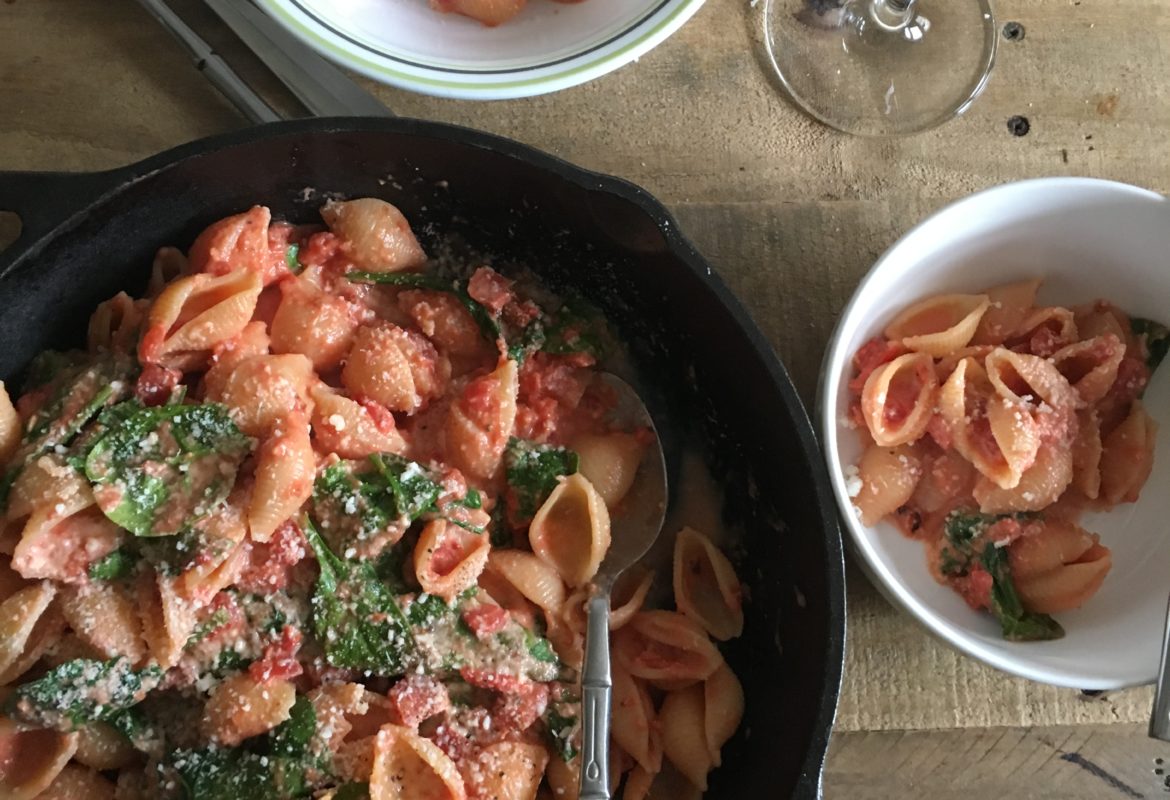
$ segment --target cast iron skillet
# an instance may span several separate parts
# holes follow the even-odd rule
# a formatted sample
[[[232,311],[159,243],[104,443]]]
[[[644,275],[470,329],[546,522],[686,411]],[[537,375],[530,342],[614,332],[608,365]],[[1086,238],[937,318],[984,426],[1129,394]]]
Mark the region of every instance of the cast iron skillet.
[[[725,649],[748,699],[745,720],[711,780],[710,798],[819,798],[820,777],[839,690],[845,630],[842,544],[826,473],[808,419],[783,367],[741,305],[682,235],[668,212],[644,191],[626,182],[586,171],[509,140],[452,126],[407,119],[318,119],[273,124],[188,144],[126,168],[97,174],[0,173],[0,207],[22,214],[22,238],[0,257],[0,377],[15,380],[31,357],[46,347],[78,345],[93,306],[119,290],[142,291],[154,251],[163,244],[185,246],[209,222],[261,202],[289,220],[313,221],[325,194],[383,197],[403,209],[426,246],[451,233],[482,251],[508,255],[532,268],[556,288],[576,288],[602,307],[630,347],[666,443],[697,434],[705,443],[707,460],[726,489],[725,516],[747,533],[736,562],[750,592],[745,634]]]

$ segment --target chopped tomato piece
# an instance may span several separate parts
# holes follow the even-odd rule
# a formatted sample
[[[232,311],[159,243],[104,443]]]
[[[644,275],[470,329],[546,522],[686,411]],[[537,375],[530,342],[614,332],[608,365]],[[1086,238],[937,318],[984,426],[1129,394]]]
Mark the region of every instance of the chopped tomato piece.
[[[521,691],[523,687],[528,681],[516,676],[485,669],[465,666],[460,669],[460,675],[466,683],[474,686],[504,693],[516,693]]]
[[[478,639],[486,639],[504,629],[510,620],[509,612],[499,606],[488,604],[482,604],[463,611],[462,618]]]
[[[298,629],[290,625],[285,625],[279,638],[265,647],[262,658],[249,665],[249,674],[256,680],[262,682],[273,680],[287,680],[299,675],[304,671],[296,656],[304,638]]]
[[[468,292],[472,299],[484,307],[492,314],[498,316],[505,306],[512,302],[514,296],[511,290],[512,282],[489,267],[480,267],[473,274],[469,281]]]
[[[307,539],[295,521],[288,520],[277,528],[268,542],[251,542],[249,560],[237,584],[242,590],[262,594],[285,588],[291,579],[291,570],[307,555]]]
[[[853,361],[857,374],[849,383],[849,389],[854,392],[860,393],[869,377],[876,368],[908,352],[907,348],[899,342],[892,342],[880,337],[875,337],[862,345],[854,356]]]
[[[162,405],[170,398],[173,391],[182,378],[182,373],[178,370],[161,366],[157,364],[148,363],[144,367],[136,382],[135,395],[145,406],[157,406]]]
[[[388,695],[398,719],[398,723],[416,729],[423,721],[446,711],[452,706],[445,686],[437,679],[427,675],[411,674],[399,681],[389,690]]]
[[[531,727],[545,710],[549,699],[549,690],[546,684],[539,683],[528,683],[520,687],[519,691],[500,696],[493,705],[492,717],[500,733],[504,735],[521,733]]]

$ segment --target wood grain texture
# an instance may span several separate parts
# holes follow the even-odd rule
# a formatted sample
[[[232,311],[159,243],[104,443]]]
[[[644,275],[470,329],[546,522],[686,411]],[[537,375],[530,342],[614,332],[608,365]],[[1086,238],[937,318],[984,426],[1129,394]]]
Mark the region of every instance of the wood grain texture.
[[[1014,800],[1153,800],[1169,794],[1170,745],[1146,739],[1144,726],[1120,725],[1053,726],[937,732],[862,732],[835,735],[825,776],[826,800],[890,800],[894,798],[928,798],[932,800],[956,800],[960,798],[1010,798]]]
[[[1170,190],[1170,4],[1156,0],[1007,0],[995,4],[1000,24],[1013,19],[1025,25],[1025,39],[1001,44],[991,85],[965,117],[926,134],[894,141],[842,137],[808,119],[777,93],[756,42],[761,7],[748,0],[710,0],[674,38],[630,66],[584,86],[528,100],[475,103],[433,99],[363,82],[400,114],[468,125],[513,137],[590,168],[627,177],[657,194],[748,307],[787,364],[806,402],[812,403],[821,353],[842,306],[875,258],[915,222],[958,196],[1021,177],[1076,174],[1124,180],[1162,191]],[[949,651],[888,605],[856,571],[851,571],[849,653],[829,783],[830,797],[952,797],[975,785],[990,797],[1112,797],[1082,768],[1061,758],[1056,749],[1085,753],[1146,796],[1154,797],[1144,761],[1149,746],[1137,726],[1150,707],[1147,689],[1093,699],[1008,677]],[[100,169],[122,165],[191,139],[243,126],[243,121],[133,0],[3,0],[0,17],[0,169]],[[289,108],[288,97],[196,0],[175,0],[174,5],[276,104]],[[1026,137],[1010,136],[1005,121],[1013,115],[1027,115],[1032,128]],[[1052,725],[1115,724],[1074,731]],[[849,733],[936,729],[947,733]]]

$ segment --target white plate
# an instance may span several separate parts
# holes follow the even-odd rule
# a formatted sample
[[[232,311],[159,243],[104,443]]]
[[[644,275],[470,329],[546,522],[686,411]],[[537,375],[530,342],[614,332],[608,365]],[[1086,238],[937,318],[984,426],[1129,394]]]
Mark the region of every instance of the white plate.
[[[425,0],[258,0],[260,6],[290,31],[325,56],[374,79],[409,90],[438,96],[468,99],[505,99],[548,93],[586,82],[636,59],[667,38],[697,11],[704,0],[587,0],[569,5],[546,0],[531,0],[520,14],[500,27],[488,28],[469,18],[432,11]]]
[[[819,423],[833,487],[855,550],[880,590],[942,639],[964,652],[1002,670],[1045,683],[1081,689],[1109,690],[1152,682],[1157,670],[1170,581],[1170,364],[1165,362],[1153,377],[1144,399],[1148,411],[1159,423],[1154,470],[1136,504],[1122,505],[1107,513],[1086,515],[1081,523],[1112,549],[1114,562],[1101,590],[1080,609],[1055,615],[1067,634],[1055,642],[1005,642],[991,615],[970,610],[956,592],[935,582],[927,570],[923,544],[906,538],[888,523],[865,527],[856,516],[846,490],[843,466],[857,462],[861,449],[856,434],[839,423],[847,411],[851,356],[899,311],[919,298],[946,291],[971,291],[1030,276],[1045,277],[1040,303],[1075,304],[1105,297],[1132,314],[1170,324],[1170,203],[1158,194],[1123,184],[1079,178],[1051,178],[1004,185],[963,199],[920,224],[888,250],[861,283],[842,316],[824,365]]]

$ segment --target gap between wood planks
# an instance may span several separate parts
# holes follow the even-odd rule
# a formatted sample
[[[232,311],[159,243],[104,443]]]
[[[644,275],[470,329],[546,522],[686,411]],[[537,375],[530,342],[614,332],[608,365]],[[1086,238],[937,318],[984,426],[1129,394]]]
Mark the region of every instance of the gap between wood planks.
[[[825,800],[946,800],[977,797],[1012,800],[1149,800],[1170,796],[1170,744],[1149,739],[1144,724],[973,729],[942,731],[894,731],[837,733],[832,741],[825,776]]]

